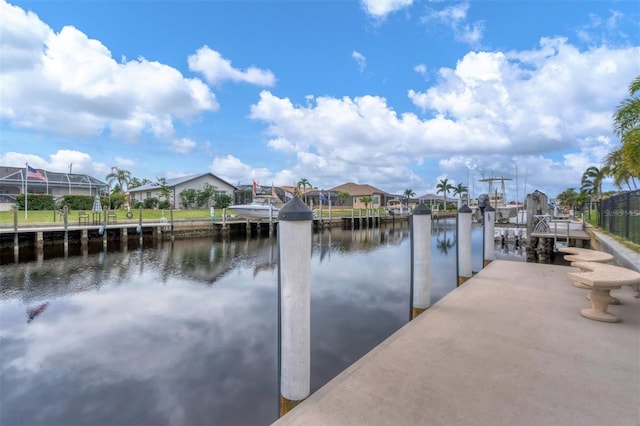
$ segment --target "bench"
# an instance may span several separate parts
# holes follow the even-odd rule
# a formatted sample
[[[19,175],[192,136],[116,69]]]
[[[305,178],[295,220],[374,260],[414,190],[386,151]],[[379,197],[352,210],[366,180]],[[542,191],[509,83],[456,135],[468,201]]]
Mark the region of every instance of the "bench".
[[[575,262],[571,265],[581,269],[579,272],[569,272],[566,276],[575,281],[587,285],[591,290],[589,296],[592,305],[592,309],[585,309],[581,310],[581,315],[586,318],[599,321],[608,322],[618,322],[619,318],[606,311],[611,300],[610,290],[617,289],[627,285],[632,286],[640,284],[640,273],[633,270],[614,265],[594,262]]]
[[[78,225],[85,224],[83,225],[88,225],[88,220],[89,216],[87,212],[85,211],[79,211],[78,214]]]
[[[567,253],[564,257],[565,260],[571,262],[571,266],[575,266],[574,263],[579,262],[593,262],[604,263],[613,261],[614,257],[610,254],[605,252],[595,250],[573,247],[564,247],[558,248],[558,252]],[[590,289],[590,287],[574,281],[574,286],[581,288]]]

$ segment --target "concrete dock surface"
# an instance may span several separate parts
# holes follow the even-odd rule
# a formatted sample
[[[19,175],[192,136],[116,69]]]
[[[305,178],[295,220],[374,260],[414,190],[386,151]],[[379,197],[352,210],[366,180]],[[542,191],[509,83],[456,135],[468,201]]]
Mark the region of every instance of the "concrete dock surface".
[[[281,425],[640,425],[640,302],[631,286],[611,291],[623,304],[609,307],[608,311],[622,318],[619,323],[604,323],[582,318],[580,310],[591,306],[586,297],[588,291],[574,287],[565,274],[578,269],[573,267],[504,261],[494,261],[471,279],[402,328],[275,423]]]

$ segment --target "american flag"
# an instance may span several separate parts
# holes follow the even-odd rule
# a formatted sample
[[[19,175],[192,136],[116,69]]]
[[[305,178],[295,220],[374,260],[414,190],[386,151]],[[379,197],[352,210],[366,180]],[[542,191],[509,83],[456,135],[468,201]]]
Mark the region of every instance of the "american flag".
[[[32,178],[41,180],[45,181],[47,180],[46,178],[40,171],[33,168],[27,165],[27,178]]]

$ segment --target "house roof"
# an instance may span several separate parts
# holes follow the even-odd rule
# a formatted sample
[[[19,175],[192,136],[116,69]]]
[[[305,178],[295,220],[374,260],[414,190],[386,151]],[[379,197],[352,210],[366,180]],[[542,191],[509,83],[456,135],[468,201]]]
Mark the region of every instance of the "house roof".
[[[28,179],[29,184],[47,184],[53,186],[62,185],[66,186],[70,184],[76,187],[80,185],[86,186],[103,187],[109,186],[106,183],[86,174],[68,173],[54,172],[38,169],[46,179],[46,181],[33,178]],[[22,182],[26,174],[26,167],[18,167],[0,166],[0,181],[9,182]]]
[[[169,187],[174,187],[181,184],[197,179],[201,177],[209,175],[232,187],[236,190],[236,187],[215,175],[211,173],[201,173],[201,174],[185,176],[180,177],[176,178],[166,179],[166,185]],[[154,190],[159,188],[160,186],[157,181],[153,183],[144,185],[130,189],[129,192],[136,192]]]
[[[339,192],[343,192],[347,193],[352,196],[364,196],[376,194],[388,194],[384,191],[367,184],[358,184],[349,182],[330,189],[330,191]]]

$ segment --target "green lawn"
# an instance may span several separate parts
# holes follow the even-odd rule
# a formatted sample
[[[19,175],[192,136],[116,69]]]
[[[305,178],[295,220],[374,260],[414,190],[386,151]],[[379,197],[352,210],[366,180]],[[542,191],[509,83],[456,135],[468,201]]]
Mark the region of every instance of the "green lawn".
[[[18,211],[17,214],[18,223],[50,223],[61,222],[60,216],[58,211],[47,210],[49,211],[29,211],[25,219],[25,211]],[[209,209],[191,209],[189,210],[174,210],[173,215],[174,219],[210,219],[210,213]],[[163,217],[169,219],[171,214],[169,210],[162,210],[142,209],[142,220],[157,220]],[[13,224],[13,211],[0,211],[0,224]],[[112,212],[116,213],[117,219],[119,221],[127,220],[127,210],[113,210]],[[78,211],[69,211],[68,221],[71,223],[78,223]],[[140,217],[140,210],[131,210],[132,216],[131,220],[138,221]],[[216,209],[215,214],[216,218],[221,219],[222,209]],[[92,212],[87,212],[91,219]]]
[[[50,210],[44,211],[30,211],[25,219],[25,211],[17,211],[18,223],[61,223],[59,212]],[[173,210],[173,216],[175,220],[186,219],[210,219],[210,209],[190,209],[188,210]],[[150,209],[142,209],[142,220],[147,221],[159,220],[163,217],[169,219],[171,214],[170,210]],[[128,220],[126,210],[112,210],[117,216],[117,221],[131,220],[138,221],[140,216],[140,210],[131,210],[132,218]],[[13,225],[13,211],[0,211],[0,224],[7,225]],[[338,217],[340,216],[351,217],[352,213],[352,209],[332,209],[332,217]],[[78,210],[69,211],[68,223],[78,223]],[[222,209],[215,209],[215,220],[222,220]],[[329,210],[325,207],[322,212],[322,217],[329,218]],[[378,213],[384,216],[385,212],[382,208]],[[353,214],[358,217],[359,211],[355,210]],[[92,213],[88,211],[90,222],[92,218]],[[227,213],[233,213],[232,210]],[[362,211],[364,215],[364,209]]]

